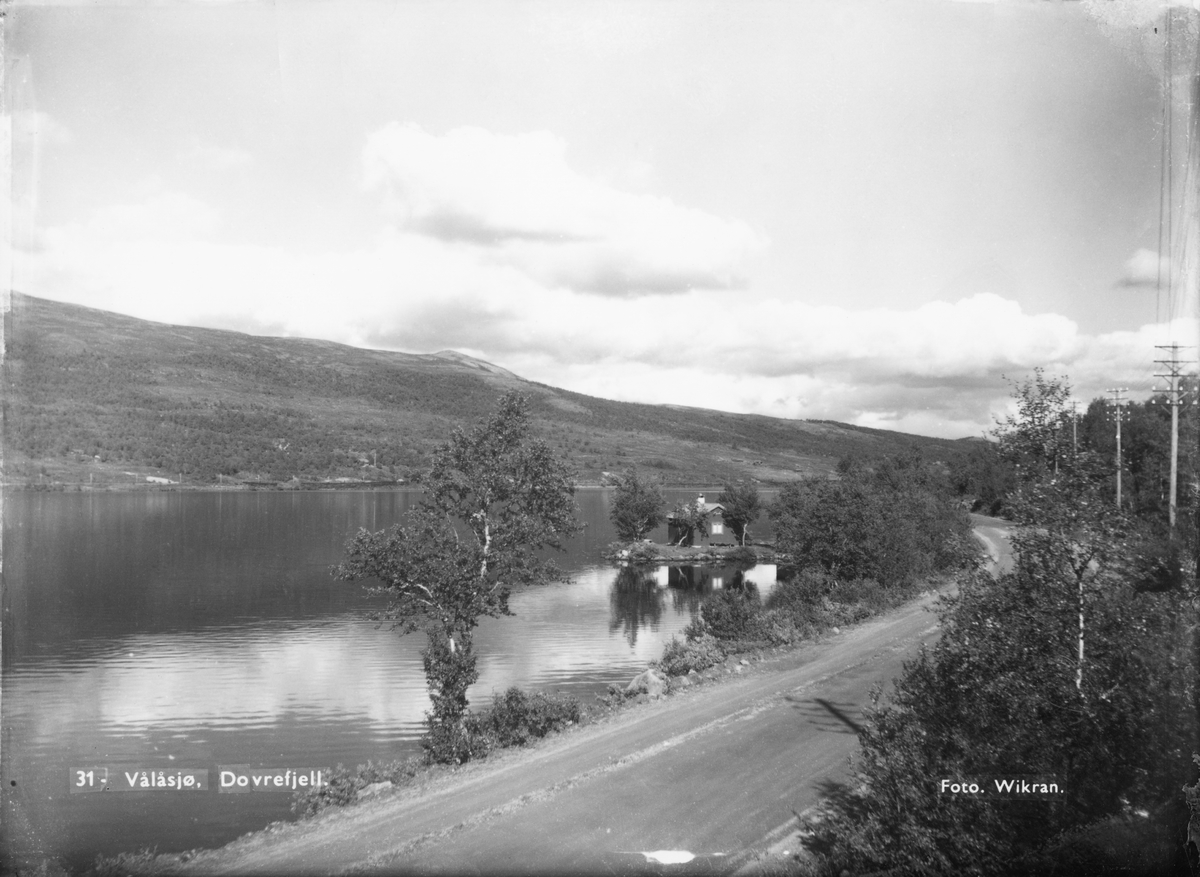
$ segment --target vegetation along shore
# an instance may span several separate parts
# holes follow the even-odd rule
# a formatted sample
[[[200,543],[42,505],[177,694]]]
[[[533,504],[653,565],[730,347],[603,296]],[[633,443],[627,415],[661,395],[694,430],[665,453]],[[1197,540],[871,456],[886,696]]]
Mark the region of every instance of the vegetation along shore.
[[[1185,456],[1181,526],[1171,528],[1150,486],[1142,481],[1116,506],[1112,468],[1102,446],[1090,437],[1063,445],[1068,385],[1039,373],[1014,387],[1018,411],[999,427],[994,454],[974,469],[977,503],[1001,510],[1015,528],[1008,567],[985,570],[960,496],[964,478],[914,455],[840,460],[836,477],[786,485],[772,504],[760,504],[750,481],[729,481],[714,504],[699,497],[667,511],[658,483],[631,467],[617,476],[611,518],[623,542],[611,547],[624,576],[647,575],[643,560],[660,561],[685,547],[747,567],[761,558],[748,533],[761,513],[771,518],[781,577],[766,600],[738,577],[703,600],[697,620],[644,672],[593,704],[515,688],[497,695],[487,710],[470,711],[465,690],[476,677],[472,633],[480,616],[506,614],[509,582],[538,582],[557,573],[533,551],[572,532],[569,480],[551,448],[536,437],[522,396],[508,394],[487,424],[455,434],[433,454],[425,504],[392,531],[362,532],[347,548],[342,578],[383,584],[395,599],[383,615],[405,632],[424,631],[431,708],[421,759],[333,771],[333,783],[297,796],[295,810],[305,816],[414,788],[499,753],[714,679],[740,677],[764,658],[809,645],[903,604],[934,583],[952,586],[939,604],[940,638],[920,648],[889,691],[877,687],[861,723],[830,707],[855,729],[860,753],[848,782],[834,785],[798,822],[789,854],[770,859],[770,869],[803,874],[1051,874],[1183,873],[1197,853],[1188,833],[1189,808],[1197,805],[1196,764],[1200,733],[1195,454]],[[1012,802],[948,794],[990,777],[1035,779],[1056,794]],[[188,856],[128,856],[96,863],[98,874],[129,869],[172,870],[220,860]],[[675,526],[673,546],[650,545],[643,535],[666,518]],[[732,530],[735,544],[713,549],[717,519]]]

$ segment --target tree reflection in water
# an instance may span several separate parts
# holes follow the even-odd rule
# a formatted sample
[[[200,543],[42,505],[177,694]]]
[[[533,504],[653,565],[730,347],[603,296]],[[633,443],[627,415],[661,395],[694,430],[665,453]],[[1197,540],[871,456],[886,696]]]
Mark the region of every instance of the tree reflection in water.
[[[674,565],[669,567],[667,581],[672,594],[673,604],[678,611],[686,610],[694,613],[698,612],[700,604],[704,598],[715,590],[725,589],[742,590],[748,587],[755,588],[754,583],[745,580],[745,572],[748,567],[732,565]]]
[[[711,570],[707,567],[693,565],[668,567],[668,583],[674,608],[678,612],[688,612],[693,618],[698,615],[700,604],[706,594],[711,592],[712,588]]]
[[[758,599],[758,585],[744,577],[749,566],[732,564],[718,565],[688,565],[670,565],[656,568],[630,565],[620,567],[610,593],[612,611],[609,627],[610,634],[622,628],[631,646],[636,645],[638,630],[644,626],[655,627],[660,622],[664,606],[663,584],[669,592],[674,612],[695,618],[705,597],[719,589],[744,591]]]
[[[622,628],[631,646],[636,645],[638,631],[643,626],[656,627],[661,619],[663,608],[663,597],[657,585],[653,569],[628,565],[620,567],[610,593],[611,606],[610,633]]]

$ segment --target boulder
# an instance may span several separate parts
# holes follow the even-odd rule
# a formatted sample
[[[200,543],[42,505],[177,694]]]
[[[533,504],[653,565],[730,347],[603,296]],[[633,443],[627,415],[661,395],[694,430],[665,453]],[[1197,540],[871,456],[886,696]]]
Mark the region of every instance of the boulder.
[[[667,679],[657,670],[649,668],[634,678],[625,690],[627,694],[636,694],[643,693],[652,698],[660,697],[666,693],[668,685]]]
[[[672,684],[677,687],[682,688],[690,686],[693,684],[693,679],[688,675],[683,675],[673,679]]]

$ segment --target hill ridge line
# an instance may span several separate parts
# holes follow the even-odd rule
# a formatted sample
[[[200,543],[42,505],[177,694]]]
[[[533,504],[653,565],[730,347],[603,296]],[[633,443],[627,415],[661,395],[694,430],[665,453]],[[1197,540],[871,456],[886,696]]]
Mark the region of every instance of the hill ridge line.
[[[320,339],[256,335],[230,330],[168,324],[13,292],[11,310],[4,315],[5,482],[42,488],[130,486],[151,477],[163,486],[279,485],[413,482],[451,429],[481,420],[504,392],[517,388],[529,396],[538,435],[573,465],[581,484],[603,484],[632,464],[672,484],[717,484],[746,477],[766,486],[833,474],[841,456],[873,457],[918,452],[935,461],[955,455],[958,442],[824,421],[794,420],[692,407],[606,400],[528,380],[498,365],[452,349],[423,354],[358,347]]]

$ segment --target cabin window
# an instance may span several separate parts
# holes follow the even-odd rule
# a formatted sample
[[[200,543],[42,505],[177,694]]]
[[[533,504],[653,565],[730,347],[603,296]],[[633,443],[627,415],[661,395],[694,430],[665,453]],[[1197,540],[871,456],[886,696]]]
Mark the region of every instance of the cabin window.
[[[723,527],[724,527],[723,523],[714,522],[711,529],[712,535],[721,535],[724,531]]]

